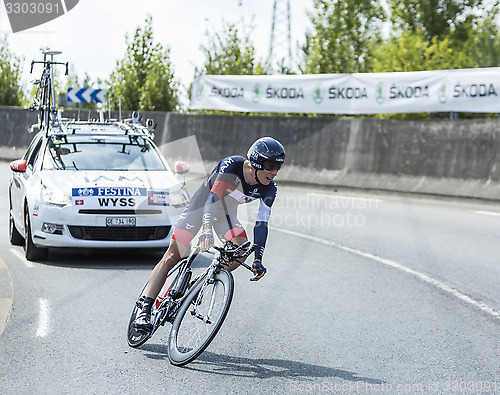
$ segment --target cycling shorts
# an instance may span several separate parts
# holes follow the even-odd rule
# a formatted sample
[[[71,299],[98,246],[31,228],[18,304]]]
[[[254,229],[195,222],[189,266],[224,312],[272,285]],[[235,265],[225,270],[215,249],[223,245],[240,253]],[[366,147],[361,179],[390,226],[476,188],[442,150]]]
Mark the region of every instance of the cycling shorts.
[[[188,247],[194,237],[198,232],[202,226],[203,212],[203,208],[192,210],[191,210],[189,205],[179,218],[179,219],[173,232],[172,239],[185,246]],[[248,239],[246,232],[244,228],[236,216],[236,207],[234,211],[230,209],[226,210],[221,209],[216,211],[214,218],[213,225],[214,232],[220,238],[218,239],[229,241],[236,237],[241,237]]]

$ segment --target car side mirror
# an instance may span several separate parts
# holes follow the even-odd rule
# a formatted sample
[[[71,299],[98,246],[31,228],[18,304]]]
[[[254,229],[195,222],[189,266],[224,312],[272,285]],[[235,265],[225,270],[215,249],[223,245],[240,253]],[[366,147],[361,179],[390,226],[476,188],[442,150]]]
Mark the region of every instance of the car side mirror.
[[[24,159],[21,159],[13,161],[10,163],[10,167],[12,171],[22,173],[26,171],[27,165],[27,161]]]
[[[185,162],[181,161],[177,161],[176,163],[175,161],[175,172],[178,174],[185,174],[189,172],[190,168],[189,164]]]

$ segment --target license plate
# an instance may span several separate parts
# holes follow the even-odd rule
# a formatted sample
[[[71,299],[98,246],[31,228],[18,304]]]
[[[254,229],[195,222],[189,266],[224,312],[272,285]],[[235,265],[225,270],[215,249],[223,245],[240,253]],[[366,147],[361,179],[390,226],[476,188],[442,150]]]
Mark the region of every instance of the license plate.
[[[106,220],[106,226],[117,226],[128,227],[132,227],[136,226],[136,218],[134,217],[107,217]]]

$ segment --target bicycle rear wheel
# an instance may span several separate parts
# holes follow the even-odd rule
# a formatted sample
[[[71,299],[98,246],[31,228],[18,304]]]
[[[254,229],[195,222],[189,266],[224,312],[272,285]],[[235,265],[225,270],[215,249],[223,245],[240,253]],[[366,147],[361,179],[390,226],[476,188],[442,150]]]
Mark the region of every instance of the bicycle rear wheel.
[[[140,294],[138,299],[135,303],[128,325],[127,336],[127,341],[130,346],[135,348],[143,344],[149,339],[149,335],[138,331],[134,328],[133,323],[137,317],[141,309],[142,305],[142,301],[144,300],[146,288],[148,284],[147,282]]]
[[[228,312],[232,300],[234,287],[234,280],[232,274],[223,268],[215,275],[213,283],[207,285],[203,292],[200,304],[195,307],[194,304],[197,300],[204,281],[199,282],[196,286],[191,289],[180,307],[172,326],[169,338],[168,353],[170,361],[173,365],[182,366],[196,359],[208,346],[219,330]]]

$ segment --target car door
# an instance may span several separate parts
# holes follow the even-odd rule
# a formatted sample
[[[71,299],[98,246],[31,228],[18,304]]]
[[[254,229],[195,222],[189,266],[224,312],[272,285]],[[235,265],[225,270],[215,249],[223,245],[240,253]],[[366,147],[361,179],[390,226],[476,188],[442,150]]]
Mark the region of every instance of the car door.
[[[20,225],[24,231],[24,204],[26,193],[26,187],[31,176],[33,176],[36,160],[38,156],[43,139],[39,133],[32,141],[23,158],[27,161],[26,171],[21,173],[15,172],[13,173],[11,185],[11,199],[13,211],[13,216],[15,221],[18,226]]]

